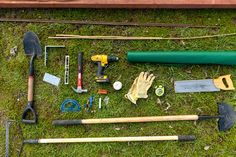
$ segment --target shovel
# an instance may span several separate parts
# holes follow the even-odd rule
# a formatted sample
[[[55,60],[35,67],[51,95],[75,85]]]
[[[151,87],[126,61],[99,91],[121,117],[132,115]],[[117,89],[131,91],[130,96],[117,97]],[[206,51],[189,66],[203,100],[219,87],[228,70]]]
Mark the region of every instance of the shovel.
[[[233,108],[230,106],[224,103],[220,103],[218,106],[218,110],[219,114],[215,116],[207,115],[180,115],[166,116],[162,116],[142,117],[131,117],[123,118],[125,117],[119,118],[112,118],[92,119],[88,119],[68,120],[55,120],[53,121],[53,125],[73,125],[90,124],[94,124],[113,123],[130,123],[137,122],[135,123],[142,122],[151,122],[170,121],[185,121],[190,120],[188,121],[199,120],[205,120],[214,118],[218,118],[219,119],[218,123],[218,127],[219,131],[226,131],[233,127],[234,123],[236,119],[236,114]]]
[[[37,115],[33,106],[33,95],[34,89],[33,91],[34,83],[34,61],[37,56],[41,56],[42,54],[42,50],[40,45],[39,40],[36,34],[32,32],[26,32],[24,36],[23,42],[25,54],[28,56],[31,56],[29,71],[28,86],[28,101],[27,105],[24,110],[22,116],[22,122],[28,124],[35,124],[37,121]]]

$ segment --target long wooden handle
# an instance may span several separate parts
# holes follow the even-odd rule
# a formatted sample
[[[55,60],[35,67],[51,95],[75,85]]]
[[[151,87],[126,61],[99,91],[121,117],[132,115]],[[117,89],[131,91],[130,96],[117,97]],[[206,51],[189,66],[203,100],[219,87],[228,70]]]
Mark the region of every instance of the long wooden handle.
[[[88,39],[105,40],[192,40],[196,39],[213,38],[218,37],[235,36],[236,34],[236,33],[229,33],[227,34],[221,34],[205,35],[201,36],[183,37],[138,37],[134,36],[130,37],[124,36],[86,36],[78,35],[62,34],[58,34],[54,37],[47,37],[50,39]]]
[[[167,121],[177,121],[194,120],[198,120],[199,116],[197,115],[178,115],[176,116],[158,116],[144,117],[140,117],[116,118],[109,118],[93,119],[89,119],[71,120],[57,120],[53,121],[53,125],[68,125],[85,124],[93,124],[110,123],[124,123],[141,122],[150,122]]]
[[[34,81],[34,77],[33,76],[29,76],[28,83],[28,101],[31,102],[33,101],[33,91]]]
[[[139,141],[191,141],[195,140],[195,136],[191,135],[184,135],[182,136],[147,136],[129,137],[112,137],[86,138],[59,138],[45,139],[41,139],[37,140],[37,143],[74,143],[81,143],[90,142],[88,143],[95,142],[122,142]],[[32,143],[35,142],[36,144],[36,141],[33,141]],[[31,142],[24,142],[26,143],[30,143]]]

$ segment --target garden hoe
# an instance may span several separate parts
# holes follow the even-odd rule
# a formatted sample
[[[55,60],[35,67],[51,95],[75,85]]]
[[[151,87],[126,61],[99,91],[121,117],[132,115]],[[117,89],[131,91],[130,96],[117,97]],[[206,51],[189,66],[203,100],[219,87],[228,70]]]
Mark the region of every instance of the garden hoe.
[[[70,120],[57,120],[53,121],[53,125],[69,125],[88,124],[92,124],[111,123],[123,123],[142,122],[150,122],[169,121],[178,121],[197,120],[205,120],[214,118],[218,118],[219,119],[218,124],[219,131],[226,131],[230,129],[233,125],[236,119],[236,114],[233,108],[225,103],[221,103],[218,105],[218,109],[219,115],[215,116],[203,115],[182,115],[166,116],[162,116],[142,117],[137,117],[117,118],[112,118],[94,119],[90,119]]]
[[[34,109],[33,104],[33,96],[34,78],[34,61],[37,56],[41,56],[42,54],[41,46],[40,45],[39,40],[36,34],[32,32],[26,32],[24,36],[23,42],[25,54],[28,56],[31,56],[29,71],[28,86],[28,103],[22,115],[22,122],[25,123],[29,124],[33,124],[37,122],[37,114]]]

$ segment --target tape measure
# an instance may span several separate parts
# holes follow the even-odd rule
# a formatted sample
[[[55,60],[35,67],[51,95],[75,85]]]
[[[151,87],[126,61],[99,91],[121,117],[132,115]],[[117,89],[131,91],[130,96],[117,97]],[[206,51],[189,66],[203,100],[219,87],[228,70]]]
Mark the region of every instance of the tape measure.
[[[155,89],[156,87],[155,92],[155,94],[159,97],[163,96],[165,92],[164,86],[160,85],[157,87],[156,85]]]

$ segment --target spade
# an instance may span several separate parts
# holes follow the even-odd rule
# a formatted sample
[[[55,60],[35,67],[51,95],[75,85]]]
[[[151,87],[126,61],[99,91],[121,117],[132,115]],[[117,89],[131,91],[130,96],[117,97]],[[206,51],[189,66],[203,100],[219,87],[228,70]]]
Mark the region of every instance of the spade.
[[[22,122],[28,124],[35,124],[37,121],[37,114],[33,106],[33,101],[34,83],[34,61],[37,56],[41,56],[42,55],[42,51],[39,40],[37,36],[34,32],[30,32],[25,33],[23,41],[24,51],[25,51],[25,55],[30,56],[31,56],[30,64],[29,69],[28,88],[28,101],[27,105],[24,110],[22,116]]]

